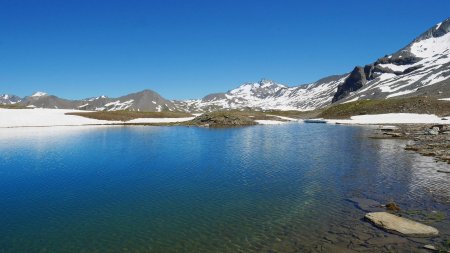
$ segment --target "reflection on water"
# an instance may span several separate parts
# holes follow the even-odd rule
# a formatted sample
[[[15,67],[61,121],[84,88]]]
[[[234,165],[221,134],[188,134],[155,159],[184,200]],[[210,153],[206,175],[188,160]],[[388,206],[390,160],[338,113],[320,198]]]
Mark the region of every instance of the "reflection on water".
[[[356,250],[360,247],[371,252],[383,252],[387,248],[373,242],[373,239],[389,235],[360,220],[364,213],[345,200],[350,197],[365,197],[385,203],[394,199],[404,210],[440,211],[449,217],[450,175],[435,172],[439,168],[448,169],[448,165],[403,150],[404,142],[393,140],[372,140],[367,138],[370,129],[361,127],[297,124],[262,126],[233,129],[213,129],[178,127],[117,127],[0,129],[0,200],[3,207],[0,211],[0,252],[239,252],[262,252],[325,252],[343,247],[347,250]],[[438,243],[450,236],[448,218],[432,224],[441,230],[442,237],[425,242]],[[397,247],[417,249],[417,242],[408,241]]]

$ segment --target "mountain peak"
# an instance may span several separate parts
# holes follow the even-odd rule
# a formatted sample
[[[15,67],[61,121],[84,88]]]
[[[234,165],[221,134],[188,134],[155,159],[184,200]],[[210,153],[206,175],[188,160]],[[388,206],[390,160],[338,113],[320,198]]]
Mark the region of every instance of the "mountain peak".
[[[450,32],[450,18],[447,18],[447,19],[435,25],[422,34],[413,41],[413,43],[415,43],[432,38],[438,38],[443,36]]]
[[[144,89],[146,90],[141,91],[141,93],[157,93],[155,91],[148,89]]]
[[[47,93],[38,91],[39,92],[35,92],[32,96],[31,94],[31,97],[38,97],[47,96],[48,94]]]
[[[424,33],[411,44],[409,46],[409,50],[413,55],[417,57],[422,58],[432,57],[436,55],[448,55],[450,48],[450,18],[436,25]]]
[[[258,83],[262,85],[269,84],[275,84],[275,82],[269,79],[262,78]]]
[[[447,18],[447,19],[439,23],[434,27],[436,31],[442,31],[440,32],[446,33],[450,32],[450,18]]]

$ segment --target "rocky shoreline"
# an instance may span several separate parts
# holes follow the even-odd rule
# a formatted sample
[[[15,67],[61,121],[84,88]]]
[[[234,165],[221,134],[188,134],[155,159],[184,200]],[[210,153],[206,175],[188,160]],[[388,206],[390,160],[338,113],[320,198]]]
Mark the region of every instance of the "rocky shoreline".
[[[433,156],[437,161],[441,161],[450,164],[450,125],[430,124],[402,124],[400,125],[382,126],[375,131],[371,138],[406,139],[412,141],[406,145],[405,150],[411,150],[425,156]]]
[[[444,213],[437,211],[425,211],[402,209],[392,201],[384,205],[377,201],[363,197],[353,197],[346,200],[364,213],[364,219],[355,218],[355,223],[346,228],[347,224],[342,224],[334,228],[331,234],[327,234],[324,241],[324,245],[328,250],[324,252],[335,252],[335,246],[343,245],[342,250],[337,252],[449,252],[450,241],[446,235],[441,235],[439,230],[434,227],[437,221],[441,222],[445,217]],[[376,230],[371,229],[368,224],[377,228]],[[347,245],[339,244],[346,241]],[[334,235],[338,231],[338,235]],[[351,244],[347,243],[351,240]]]

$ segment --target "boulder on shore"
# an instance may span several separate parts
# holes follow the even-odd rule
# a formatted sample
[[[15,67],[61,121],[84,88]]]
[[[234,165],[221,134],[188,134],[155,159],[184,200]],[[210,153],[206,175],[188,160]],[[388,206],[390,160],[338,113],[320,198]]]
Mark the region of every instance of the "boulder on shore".
[[[431,237],[436,236],[440,233],[436,228],[429,226],[401,217],[385,212],[374,212],[365,214],[365,218],[371,222],[376,226],[385,230],[389,232],[397,233],[405,236],[418,237]]]

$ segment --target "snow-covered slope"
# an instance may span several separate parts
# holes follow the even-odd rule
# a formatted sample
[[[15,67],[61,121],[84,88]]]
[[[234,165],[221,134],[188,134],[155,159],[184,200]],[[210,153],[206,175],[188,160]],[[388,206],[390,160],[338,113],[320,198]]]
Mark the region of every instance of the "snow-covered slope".
[[[440,97],[446,96],[450,94],[450,19],[447,19],[428,30],[403,49],[391,55],[381,58],[374,63],[361,67],[356,67],[351,74],[352,79],[347,80],[339,89],[333,99],[334,102],[343,100],[350,101],[361,99],[388,98],[403,96],[411,96],[424,95]]]
[[[110,125],[126,123],[167,123],[188,121],[193,119],[195,117],[175,118],[139,118],[124,122],[120,121],[111,121],[92,119],[80,116],[72,115],[68,115],[65,113],[78,113],[83,112],[78,110],[56,109],[43,109],[39,108],[35,109],[0,109],[0,129],[5,128],[36,127],[65,126],[75,126],[98,125]]]
[[[17,96],[8,94],[0,94],[0,105],[11,105],[19,103],[21,100],[21,98]]]
[[[336,91],[338,85],[344,81],[346,76],[332,76],[320,80],[311,84],[294,87],[290,87],[267,80],[262,80],[256,83],[247,83],[225,93],[210,94],[202,99],[185,101],[176,101],[175,104],[179,110],[196,111],[211,111],[219,109],[239,109],[250,108],[254,109],[297,110],[312,110],[330,104],[333,96]]]
[[[134,93],[124,96],[117,98],[109,98],[105,96],[101,96],[82,100],[80,104],[77,109],[85,110],[108,111],[126,110],[141,111],[171,111],[175,110],[175,107],[171,101],[165,99],[155,92],[150,90],[145,90],[140,92]]]

